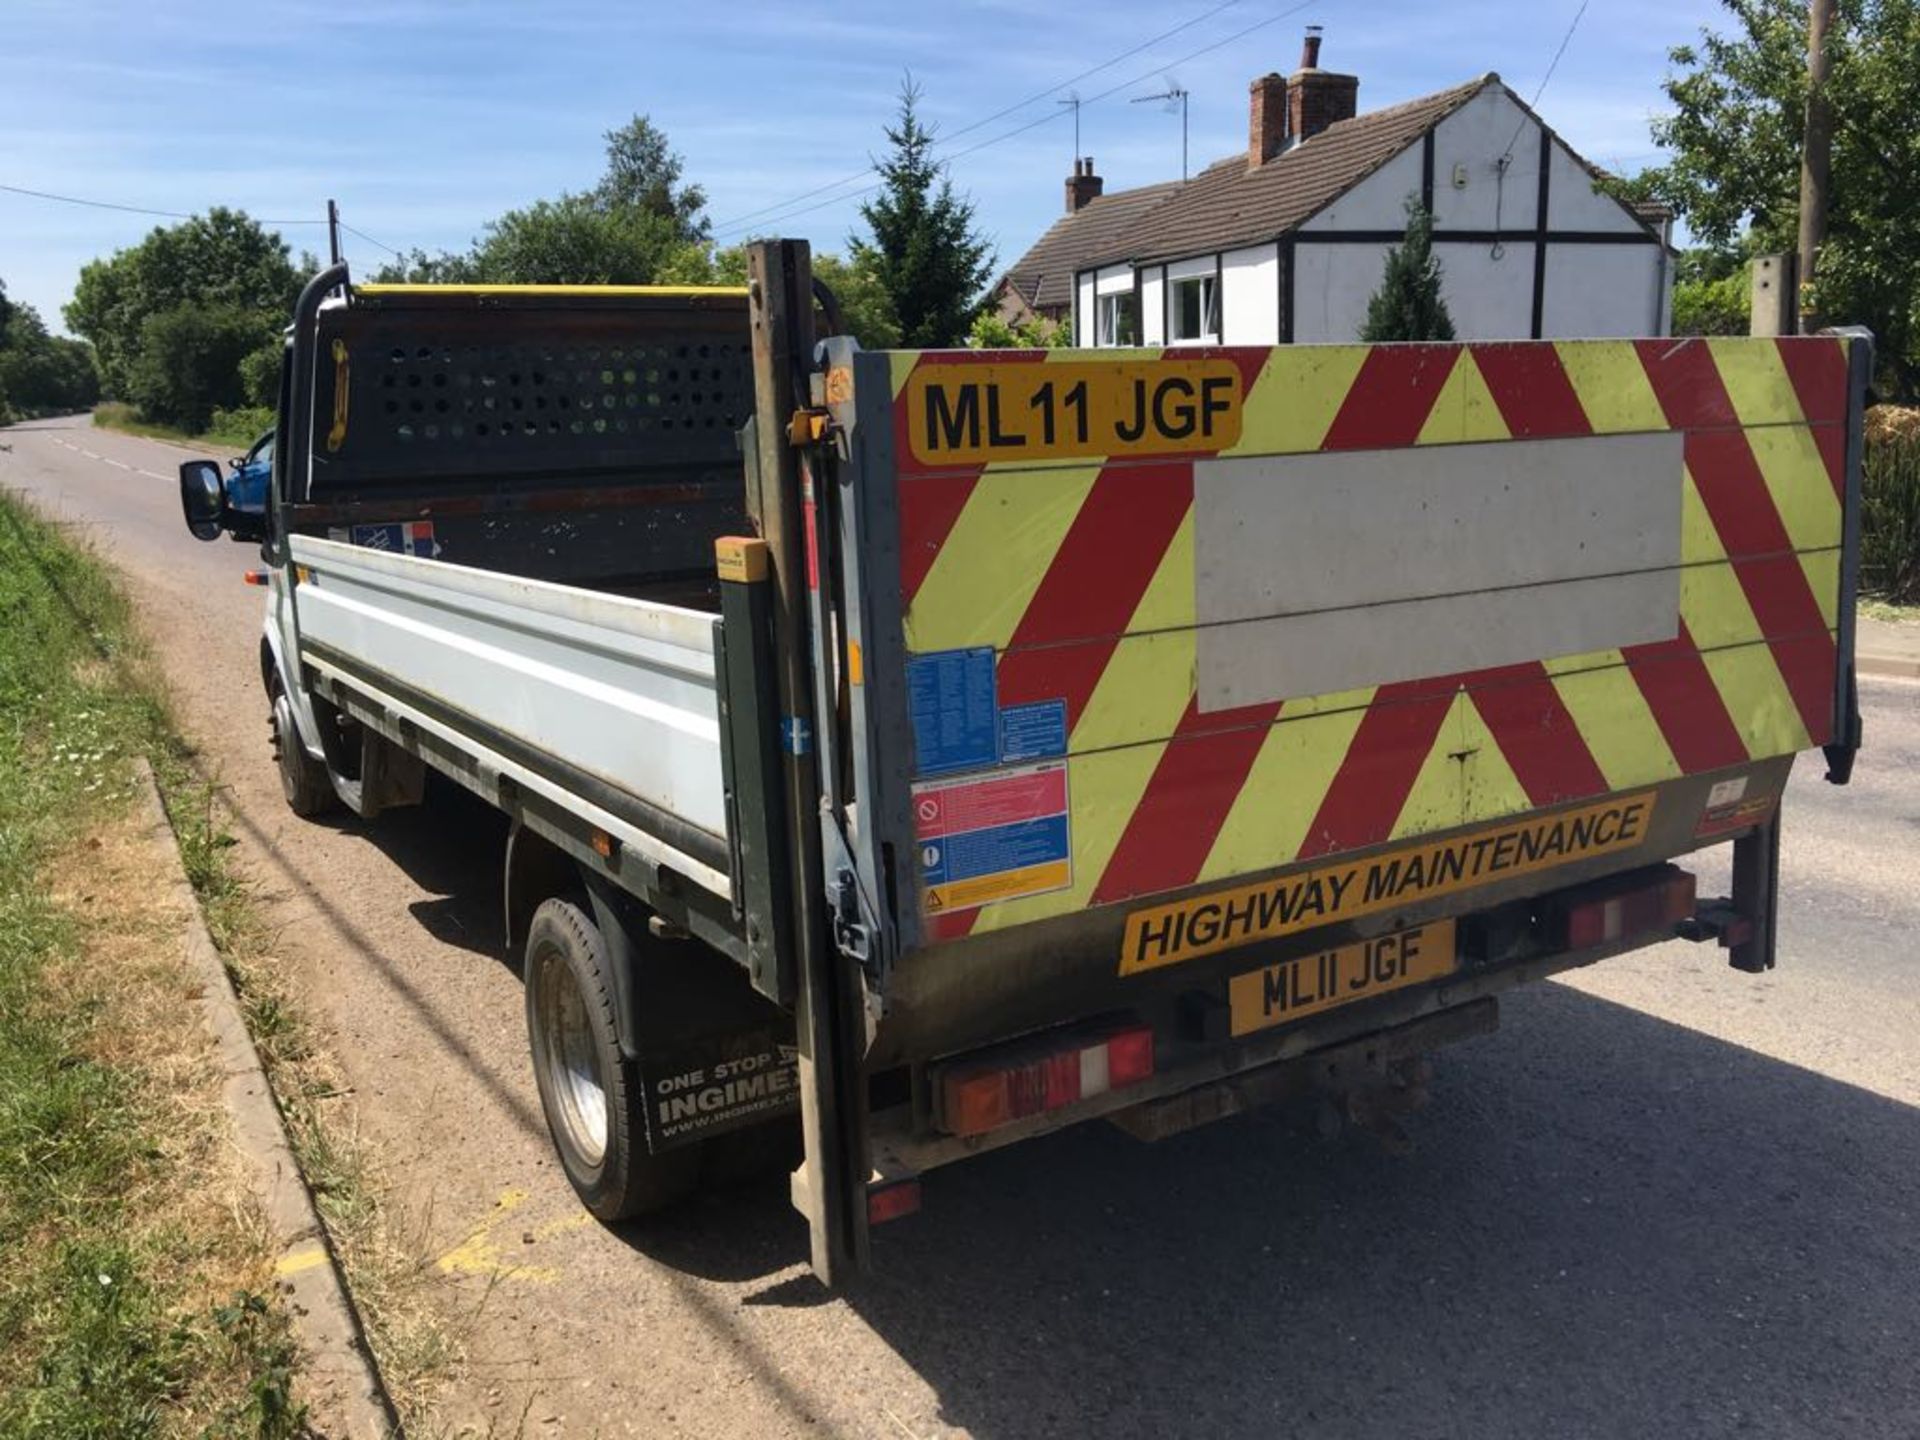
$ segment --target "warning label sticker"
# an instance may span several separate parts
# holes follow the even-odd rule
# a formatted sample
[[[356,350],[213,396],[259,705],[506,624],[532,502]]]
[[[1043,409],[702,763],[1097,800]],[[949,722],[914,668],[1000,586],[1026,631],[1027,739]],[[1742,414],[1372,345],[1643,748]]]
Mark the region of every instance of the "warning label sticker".
[[[994,902],[1066,888],[1071,882],[1071,847],[1066,763],[1057,761],[984,775],[916,783],[913,789],[916,836],[920,843],[923,913],[933,914],[970,909]]]
[[[991,646],[939,652],[914,657],[908,661],[908,681],[917,773],[925,774],[991,765],[998,759],[995,653]]]

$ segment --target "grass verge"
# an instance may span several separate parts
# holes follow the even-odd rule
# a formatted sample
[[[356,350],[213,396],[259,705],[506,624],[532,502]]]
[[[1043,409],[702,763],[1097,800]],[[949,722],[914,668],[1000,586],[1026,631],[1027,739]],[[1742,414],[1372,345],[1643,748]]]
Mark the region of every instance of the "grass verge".
[[[294,1351],[262,1260],[269,1244],[250,1202],[213,1161],[235,1162],[206,1055],[149,1044],[156,1036],[201,1043],[197,1015],[178,1020],[153,989],[181,976],[177,952],[149,984],[130,982],[134,935],[164,930],[140,908],[152,884],[111,878],[115,825],[127,825],[127,759],[144,753],[153,765],[202,913],[226,963],[388,1386],[407,1421],[421,1418],[434,1385],[456,1363],[460,1347],[431,1294],[425,1235],[402,1222],[354,1125],[345,1088],[279,979],[270,931],[237,865],[221,802],[174,729],[128,606],[105,567],[10,497],[0,492],[0,1238],[0,1436],[295,1436],[304,1422],[289,1397]],[[225,1221],[193,1199],[221,1194]],[[61,876],[90,877],[78,891]]]
[[[224,456],[245,451],[272,422],[271,412],[249,409],[231,412],[216,412],[216,421],[205,431],[197,434],[172,426],[146,420],[140,417],[134,406],[123,402],[103,401],[93,411],[93,425],[132,435],[161,440]]]
[[[274,960],[272,931],[262,915],[252,887],[231,862],[234,843],[217,790],[203,781],[177,751],[155,765],[186,869],[211,936],[233,978],[247,1023],[287,1127],[289,1140],[327,1228],[387,1390],[405,1425],[425,1420],[433,1395],[463,1355],[460,1326],[451,1322],[435,1294],[427,1216],[411,1216],[395,1203],[371,1148],[362,1142],[352,1117],[350,1091],[294,1002]]]
[[[163,735],[163,714],[148,692],[127,682],[137,656],[128,608],[103,575],[7,498],[0,496],[0,1238],[0,1433],[10,1437],[296,1436],[305,1426],[291,1389],[296,1351],[271,1287],[271,1249],[230,1143],[215,1070],[179,942],[181,920],[159,882],[164,862],[130,808],[129,760]]]
[[[1897,624],[1920,624],[1920,604],[1899,604],[1872,597],[1863,597],[1857,603],[1857,613],[1864,618]]]

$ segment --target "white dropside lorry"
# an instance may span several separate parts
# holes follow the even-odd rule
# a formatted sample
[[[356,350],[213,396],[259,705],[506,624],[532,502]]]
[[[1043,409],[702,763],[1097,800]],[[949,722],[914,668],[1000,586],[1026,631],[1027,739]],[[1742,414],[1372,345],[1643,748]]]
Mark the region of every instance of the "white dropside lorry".
[[[1738,971],[1773,965],[1781,795],[1797,752],[1824,749],[1829,780],[1845,782],[1859,741],[1852,658],[1866,337],[1024,352],[865,352],[843,335],[798,243],[756,245],[747,290],[358,286],[331,268],[302,295],[288,338],[267,522],[227,510],[216,466],[183,466],[183,508],[196,535],[260,539],[270,566],[261,664],[287,802],[302,815],[343,804],[362,818],[418,801],[432,768],[509,815],[503,891],[509,944],[523,951],[529,1046],[554,1144],[584,1204],[615,1221],[687,1194],[707,1149],[800,1135],[792,1190],[829,1283],[865,1265],[870,1224],[917,1208],[923,1176],[951,1160],[1101,1116],[1148,1140],[1301,1092],[1384,1129],[1424,1094],[1426,1052],[1493,1027],[1502,989],[1678,936],[1721,943]],[[1686,856],[1731,843],[1732,895],[1698,896]]]

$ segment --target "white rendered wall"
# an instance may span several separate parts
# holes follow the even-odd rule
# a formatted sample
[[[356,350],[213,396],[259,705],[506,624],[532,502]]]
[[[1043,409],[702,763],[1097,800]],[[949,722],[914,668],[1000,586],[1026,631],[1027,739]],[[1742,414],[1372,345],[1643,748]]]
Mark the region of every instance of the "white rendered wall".
[[[1279,283],[1278,247],[1270,244],[1225,253],[1222,257],[1222,344],[1255,345],[1278,343]]]
[[[1555,230],[1601,231],[1625,234],[1644,233],[1644,227],[1616,200],[1597,191],[1593,177],[1563,146],[1555,142],[1552,147],[1549,169],[1549,228]]]
[[[1301,228],[1301,234],[1338,230],[1401,230],[1404,226],[1406,201],[1420,197],[1422,178],[1422,146],[1418,141],[1308,220]]]
[[[1141,344],[1148,346],[1164,345],[1165,334],[1165,292],[1162,266],[1145,268],[1141,277],[1141,323],[1142,329]]]
[[[1433,211],[1436,231],[1450,229],[1493,230],[1533,229],[1538,217],[1539,125],[1502,90],[1490,85],[1436,126]],[[1503,180],[1499,161],[1503,155],[1510,155]]]
[[[1442,268],[1442,293],[1459,340],[1527,338],[1531,335],[1534,250],[1532,243],[1505,242],[1496,259],[1494,246],[1486,242],[1442,243],[1437,239],[1433,250]]]
[[[1076,300],[1073,316],[1073,333],[1076,345],[1093,345],[1093,329],[1095,322],[1095,272],[1087,271],[1076,276],[1075,293]]]
[[[1548,338],[1641,336],[1665,334],[1666,294],[1660,248],[1652,244],[1638,245],[1555,243],[1548,248],[1543,315],[1543,333]]]
[[[1388,247],[1384,244],[1312,244],[1303,236],[1294,251],[1293,338],[1296,343],[1350,342],[1356,339],[1365,317],[1368,300],[1379,284]]]
[[[1499,259],[1492,258],[1492,246],[1485,243],[1435,243],[1435,253],[1441,263],[1442,293],[1460,340],[1526,338],[1531,330],[1533,246],[1529,243],[1508,243]],[[1294,339],[1296,343],[1356,341],[1371,297],[1382,282],[1387,244],[1312,244],[1303,237],[1295,249]]]

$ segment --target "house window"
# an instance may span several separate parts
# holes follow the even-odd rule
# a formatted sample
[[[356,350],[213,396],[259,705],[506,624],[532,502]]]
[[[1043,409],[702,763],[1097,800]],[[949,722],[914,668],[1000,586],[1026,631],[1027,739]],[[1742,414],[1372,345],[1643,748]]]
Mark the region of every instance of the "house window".
[[[1219,335],[1218,296],[1215,276],[1203,275],[1174,281],[1172,288],[1172,340],[1176,342],[1215,342]]]
[[[1130,290],[1099,296],[1097,306],[1096,345],[1106,347],[1131,346],[1139,344],[1139,310],[1136,293]]]

